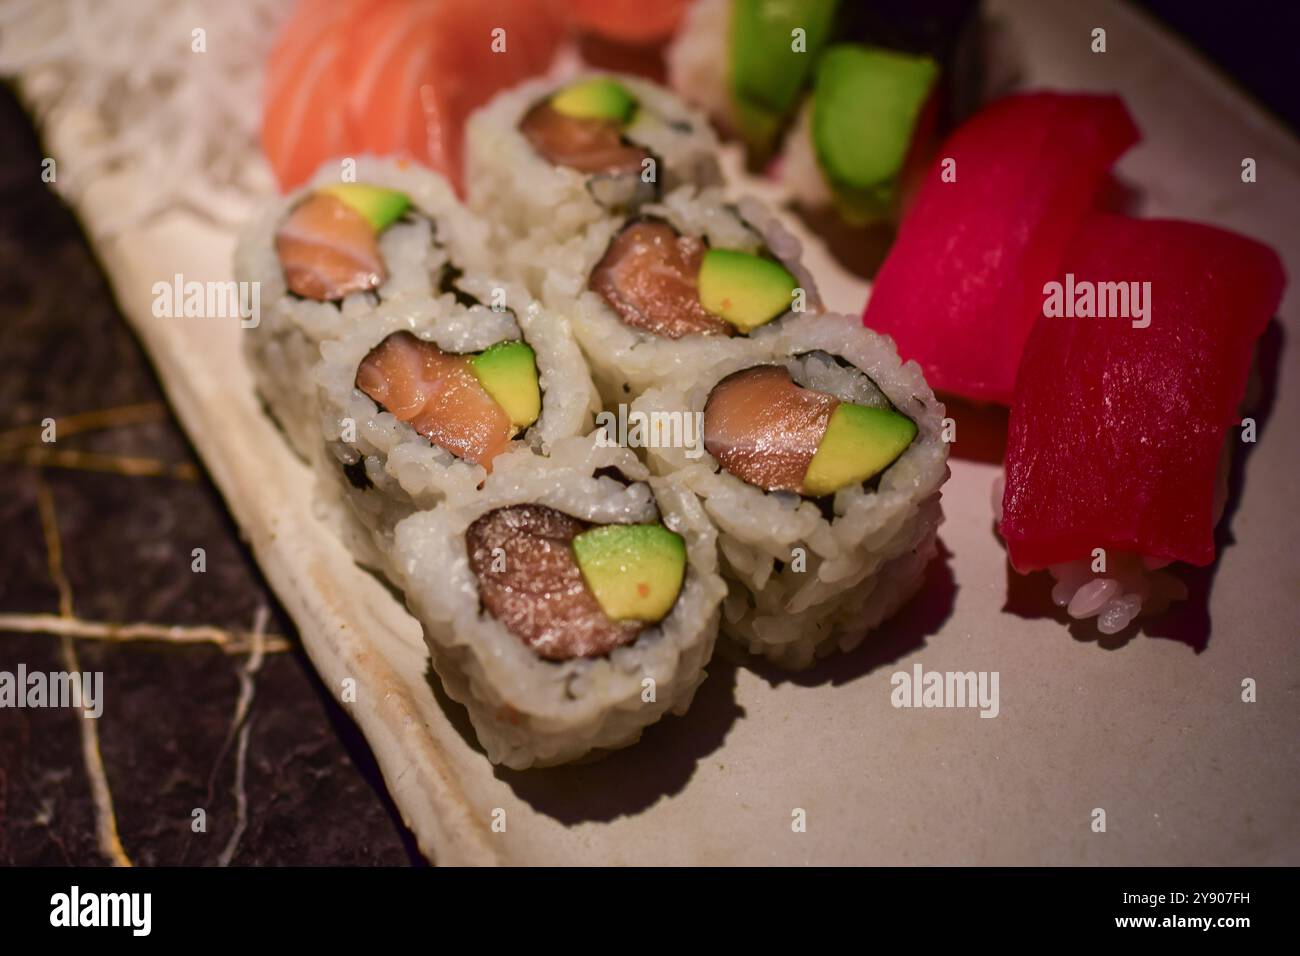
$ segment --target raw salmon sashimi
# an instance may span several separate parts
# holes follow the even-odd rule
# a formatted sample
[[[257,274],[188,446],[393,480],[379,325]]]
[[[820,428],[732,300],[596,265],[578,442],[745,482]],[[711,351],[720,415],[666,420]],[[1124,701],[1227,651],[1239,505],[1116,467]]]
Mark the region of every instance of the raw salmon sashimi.
[[[283,190],[302,184],[322,162],[331,158],[367,154],[406,156],[427,165],[460,185],[463,124],[468,114],[500,90],[546,70],[563,32],[545,4],[522,0],[301,0],[278,40],[269,63],[262,126],[263,147]]]
[[[357,9],[365,5],[364,0],[302,0],[282,29],[268,62],[263,97],[262,146],[282,189],[287,190],[305,182],[325,158],[347,154],[350,140],[346,108],[345,78],[340,66],[346,51],[348,27]]]
[[[356,387],[432,443],[460,458],[491,469],[491,460],[507,448],[515,430],[507,413],[485,390],[471,369],[469,356],[444,353],[437,346],[404,331],[389,336],[365,357],[357,372]]]
[[[1097,215],[1087,220],[1063,257],[1062,270],[1083,293],[1101,283],[1128,287],[1132,313],[1132,282],[1148,282],[1143,318],[1077,316],[1077,312],[1040,318],[1023,353],[1010,420],[1001,529],[1014,565],[1022,572],[1089,557],[1095,548],[1169,561],[1206,565],[1214,559],[1215,490],[1226,436],[1237,418],[1256,342],[1278,307],[1286,277],[1274,250],[1244,237],[1200,224]]]
[[[869,328],[894,337],[901,358],[918,360],[934,389],[973,399],[1010,404],[1021,352],[1035,322],[1042,314],[1042,286],[1053,277],[1066,247],[1094,202],[1112,163],[1140,137],[1123,103],[1115,96],[1037,93],[1008,97],[989,106],[963,125],[943,144],[899,230],[898,237],[878,275],[863,318]]]

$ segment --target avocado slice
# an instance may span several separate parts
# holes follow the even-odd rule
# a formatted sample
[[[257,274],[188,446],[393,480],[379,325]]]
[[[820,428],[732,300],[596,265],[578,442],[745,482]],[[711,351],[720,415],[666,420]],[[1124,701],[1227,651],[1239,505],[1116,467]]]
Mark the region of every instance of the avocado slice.
[[[485,390],[505,411],[516,429],[526,428],[538,419],[541,409],[541,397],[534,352],[526,343],[519,341],[505,341],[494,345],[470,359],[471,369]]]
[[[937,86],[939,65],[931,58],[847,43],[829,48],[818,65],[812,101],[812,138],[819,165],[829,181],[844,217],[857,225],[888,216],[894,202],[898,178],[908,157],[921,117]]]
[[[637,104],[631,93],[621,84],[609,78],[599,77],[574,83],[555,93],[550,100],[550,106],[559,113],[573,118],[610,120],[622,124],[630,120]]]
[[[667,615],[676,601],[683,583],[686,563],[686,550],[683,538],[660,524],[614,525],[596,527],[576,535],[572,541],[576,561],[587,585],[608,617],[615,620],[659,621]]]
[[[335,197],[359,213],[368,220],[376,232],[380,232],[401,217],[410,206],[410,199],[400,191],[362,183],[338,183],[322,187],[319,192]]]
[[[828,495],[846,486],[863,482],[886,469],[910,446],[918,431],[914,422],[892,408],[877,408],[842,402],[832,413],[824,433],[803,480],[804,493],[813,497]]]
[[[785,0],[733,0],[730,34],[730,88],[740,135],[754,151],[764,153],[769,152],[784,121],[793,109],[831,30],[839,0],[806,0],[796,3]],[[793,30],[804,29],[805,52],[793,51]]]
[[[749,332],[782,314],[791,307],[792,297],[797,285],[795,277],[777,261],[737,250],[711,249],[704,254],[697,281],[700,301],[706,310],[725,319],[743,332]]]

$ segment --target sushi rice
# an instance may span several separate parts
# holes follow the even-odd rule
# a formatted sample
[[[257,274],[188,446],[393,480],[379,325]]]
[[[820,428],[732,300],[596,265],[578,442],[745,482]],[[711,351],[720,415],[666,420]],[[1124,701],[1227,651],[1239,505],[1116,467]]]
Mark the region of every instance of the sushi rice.
[[[757,364],[785,365],[797,383],[854,403],[883,407],[891,404],[918,425],[914,442],[874,483],[843,488],[834,495],[830,518],[813,502],[792,493],[766,492],[724,471],[708,452],[694,459],[682,448],[648,448],[651,468],[659,474],[671,474],[698,495],[718,528],[723,571],[732,588],[724,606],[723,631],[753,652],[787,668],[803,668],[838,649],[848,652],[919,588],[925,567],[937,551],[936,532],[942,520],[939,489],[948,476],[947,445],[942,438],[943,407],[935,398],[915,362],[900,363],[891,341],[866,329],[850,317],[830,314],[789,319],[765,344],[764,353],[736,355],[710,369],[706,377],[654,387],[633,404],[634,412],[701,412],[714,386],[729,374]],[[795,570],[795,548],[803,548],[807,567]]]

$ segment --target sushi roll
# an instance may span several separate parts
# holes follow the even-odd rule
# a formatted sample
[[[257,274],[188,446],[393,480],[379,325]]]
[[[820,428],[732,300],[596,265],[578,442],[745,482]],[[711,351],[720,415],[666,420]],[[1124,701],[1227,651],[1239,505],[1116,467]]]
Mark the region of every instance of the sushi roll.
[[[716,570],[715,531],[696,499],[672,480],[651,477],[628,449],[602,446],[588,437],[561,440],[547,459],[517,451],[504,455],[478,495],[408,516],[396,526],[390,565],[424,628],[433,666],[450,696],[466,706],[479,741],[492,761],[517,769],[561,763],[635,742],[643,730],[667,713],[684,713],[701,681],[714,644],[724,586]]]
[[[598,398],[566,321],[549,316],[518,284],[496,280],[483,270],[481,223],[457,204],[441,177],[376,162],[357,170],[367,178],[350,190],[325,179],[263,215],[239,249],[239,270],[270,287],[268,315],[249,334],[247,347],[261,392],[300,454],[326,474],[324,489],[350,502],[366,529],[385,536],[402,516],[450,495],[471,494],[482,482],[497,455],[520,444],[544,455],[555,440],[589,431]],[[385,214],[369,220],[351,207],[384,204]]]
[[[381,305],[347,335],[320,343],[321,358],[313,373],[320,404],[318,429],[327,451],[325,468],[348,479],[341,489],[371,529],[386,533],[403,514],[450,497],[473,495],[501,454],[521,446],[544,456],[559,439],[589,432],[598,401],[581,355],[564,321],[548,315],[534,302],[517,312],[495,311],[477,303],[464,307],[431,298]]]
[[[764,168],[781,180],[795,201],[812,212],[830,208],[852,226],[896,219],[909,186],[929,151],[933,132],[970,108],[956,93],[976,87],[970,80],[977,3],[972,0],[927,3],[921,13],[910,3],[839,3],[834,0],[701,0],[694,4],[667,55],[670,84],[746,145],[752,168]]]
[[[821,311],[822,304],[812,278],[800,262],[801,246],[763,205],[749,198],[730,205],[713,189],[701,194],[687,186],[632,216],[599,224],[556,250],[546,264],[539,291],[550,311],[572,316],[575,335],[590,364],[596,385],[608,405],[626,402],[659,381],[693,377],[733,355],[755,351],[792,313]]]
[[[545,259],[549,240],[567,237],[604,217],[624,215],[684,184],[707,185],[722,181],[715,158],[719,146],[707,120],[661,86],[630,76],[588,73],[559,85],[549,80],[532,81],[500,95],[471,117],[466,128],[466,175],[470,208],[494,220],[509,239],[534,236],[533,253]]]
[[[680,380],[650,390],[632,405],[652,436],[679,415],[696,416],[704,448],[649,441],[649,464],[659,474],[671,474],[698,496],[718,528],[723,571],[732,586],[724,607],[722,630],[752,651],[790,669],[803,668],[837,649],[849,651],[915,592],[937,547],[935,534],[941,521],[940,488],[948,476],[946,443],[942,439],[943,406],[937,402],[915,363],[901,364],[890,342],[843,315],[819,315],[794,318],[778,331],[763,354],[735,355],[700,378]]]
[[[468,301],[466,281],[498,304],[509,305],[506,293],[492,294],[486,246],[489,228],[463,208],[443,177],[409,164],[368,158],[324,163],[310,184],[264,209],[243,231],[234,256],[237,279],[258,284],[262,306],[257,326],[249,330],[245,343],[261,394],[300,455],[310,459],[318,444],[315,388],[312,371],[320,358],[320,342],[342,337],[382,303],[435,299],[452,309]]]

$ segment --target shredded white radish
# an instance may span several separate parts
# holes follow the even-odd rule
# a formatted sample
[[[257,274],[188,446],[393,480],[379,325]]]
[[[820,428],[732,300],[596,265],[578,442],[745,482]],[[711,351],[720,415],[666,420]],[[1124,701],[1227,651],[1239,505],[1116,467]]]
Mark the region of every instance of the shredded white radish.
[[[293,0],[133,0],[111,3],[100,0],[8,0],[0,9],[0,74],[15,78],[43,125],[92,119],[95,127],[78,140],[79,147],[59,156],[55,187],[72,200],[102,176],[128,171],[149,185],[140,199],[102,230],[110,235],[173,208],[188,208],[222,224],[243,217],[247,198],[271,189],[269,173],[258,146],[262,78],[277,26],[287,14]]]

